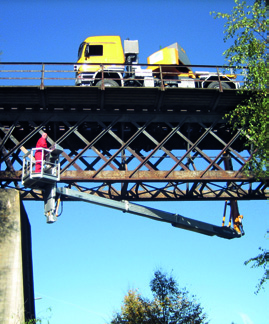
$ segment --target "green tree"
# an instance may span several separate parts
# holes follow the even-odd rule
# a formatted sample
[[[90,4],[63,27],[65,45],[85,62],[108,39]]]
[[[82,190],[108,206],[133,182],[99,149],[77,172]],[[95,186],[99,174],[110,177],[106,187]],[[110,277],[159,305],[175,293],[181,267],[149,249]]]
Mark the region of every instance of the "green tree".
[[[247,147],[253,154],[252,159],[246,163],[248,170],[254,171],[257,177],[262,175],[266,162],[266,152],[268,140],[266,136],[267,134],[267,125],[266,121],[267,113],[267,101],[266,97],[267,91],[266,50],[266,28],[267,24],[266,13],[266,5],[265,0],[254,0],[253,5],[246,5],[246,1],[235,0],[235,5],[231,13],[210,12],[217,18],[223,18],[227,20],[224,26],[224,41],[234,40],[233,44],[223,53],[225,57],[229,62],[229,66],[233,66],[238,73],[242,72],[244,76],[244,83],[242,87],[243,91],[250,90],[250,98],[239,105],[227,116],[231,124],[234,129],[242,128],[242,133],[246,140]]]
[[[251,267],[254,268],[262,268],[264,269],[264,273],[257,286],[257,290],[255,292],[256,295],[261,289],[265,289],[264,286],[267,281],[269,278],[269,270],[268,266],[269,258],[269,254],[268,250],[264,249],[260,247],[259,249],[261,252],[260,254],[255,257],[251,258],[243,263],[246,265],[251,264]]]
[[[116,313],[110,324],[122,324],[124,323],[133,324],[208,324],[206,320],[207,316],[203,311],[203,309],[199,303],[195,300],[195,296],[190,297],[188,291],[185,289],[180,290],[177,283],[174,278],[159,270],[154,273],[154,278],[150,281],[150,286],[153,296],[152,300],[143,297],[136,291],[130,290],[124,298],[123,305],[120,312]]]
[[[263,176],[264,167],[268,173],[267,155],[269,150],[269,135],[267,123],[267,77],[266,60],[267,40],[266,35],[267,27],[266,4],[265,0],[253,0],[253,5],[246,5],[246,1],[235,0],[235,5],[231,14],[211,12],[215,18],[222,18],[226,19],[224,34],[225,34],[224,41],[234,39],[234,44],[224,52],[225,57],[229,62],[229,66],[234,66],[237,71],[245,71],[241,67],[246,67],[246,71],[244,79],[243,91],[250,91],[250,98],[236,107],[236,109],[227,116],[231,124],[235,129],[242,128],[249,149],[253,152],[253,157],[247,164],[248,169],[254,171],[257,177]],[[267,250],[260,248],[261,252],[259,255],[246,261],[245,264],[252,264],[253,268],[262,267],[266,270],[258,285],[256,293],[258,293],[268,279],[269,273],[267,268],[269,256]]]

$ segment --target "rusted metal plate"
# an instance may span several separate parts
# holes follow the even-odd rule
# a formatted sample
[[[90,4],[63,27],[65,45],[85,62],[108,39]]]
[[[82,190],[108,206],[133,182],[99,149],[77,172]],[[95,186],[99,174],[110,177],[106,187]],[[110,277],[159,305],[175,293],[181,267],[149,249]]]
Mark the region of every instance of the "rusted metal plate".
[[[187,182],[193,182],[197,181],[201,182],[214,181],[212,182],[241,181],[254,182],[255,178],[236,171],[208,171],[204,177],[201,177],[204,171],[172,171],[166,179],[167,171],[137,171],[133,177],[131,177],[133,171],[114,170],[112,171],[100,171],[96,177],[96,171],[66,171],[61,174],[61,181],[66,183],[71,182],[84,182],[88,181],[95,182],[135,182],[139,181],[156,182],[162,181],[167,182],[167,181],[180,182],[182,181]],[[0,181],[21,181],[21,171],[0,171]]]

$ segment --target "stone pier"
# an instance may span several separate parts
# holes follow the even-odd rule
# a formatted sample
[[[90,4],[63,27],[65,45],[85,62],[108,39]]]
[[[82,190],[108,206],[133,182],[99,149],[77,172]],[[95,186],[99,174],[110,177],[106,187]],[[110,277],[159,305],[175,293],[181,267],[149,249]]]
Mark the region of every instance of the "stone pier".
[[[32,259],[31,244],[31,231],[29,221],[23,205],[21,201],[19,192],[14,189],[0,189],[0,323],[7,324],[21,324],[30,319],[35,318],[33,280]]]

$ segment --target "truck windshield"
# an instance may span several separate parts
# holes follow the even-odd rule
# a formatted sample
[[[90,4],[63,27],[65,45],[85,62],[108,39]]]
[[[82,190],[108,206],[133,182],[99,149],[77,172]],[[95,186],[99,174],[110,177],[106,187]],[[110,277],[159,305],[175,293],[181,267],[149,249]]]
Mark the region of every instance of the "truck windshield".
[[[82,55],[84,45],[86,44],[84,42],[80,44],[82,45],[79,46],[78,55],[78,59],[80,59]]]

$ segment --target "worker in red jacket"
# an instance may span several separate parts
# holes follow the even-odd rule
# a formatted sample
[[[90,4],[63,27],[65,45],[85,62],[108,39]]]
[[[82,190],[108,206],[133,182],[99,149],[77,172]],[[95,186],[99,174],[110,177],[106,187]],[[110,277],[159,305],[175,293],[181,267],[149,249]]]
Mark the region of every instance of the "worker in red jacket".
[[[42,150],[36,150],[35,153],[35,157],[36,163],[35,168],[35,172],[41,172],[42,158]],[[43,133],[40,139],[37,141],[36,148],[48,148],[47,141],[47,133]],[[43,152],[43,159],[45,159],[45,152]]]

